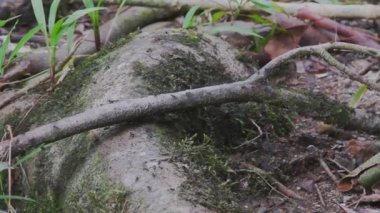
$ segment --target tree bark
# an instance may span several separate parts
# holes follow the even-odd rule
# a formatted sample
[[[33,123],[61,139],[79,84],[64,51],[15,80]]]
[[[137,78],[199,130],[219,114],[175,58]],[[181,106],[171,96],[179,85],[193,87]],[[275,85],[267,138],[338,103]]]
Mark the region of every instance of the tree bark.
[[[315,54],[326,60],[330,65],[341,69],[352,78],[356,80],[361,80],[352,73],[347,73],[346,67],[338,62],[331,59],[333,57],[326,51],[332,49],[349,50],[353,50],[374,56],[380,55],[380,51],[372,48],[362,47],[358,45],[339,43],[333,43],[299,48],[288,52],[278,57],[270,62],[247,80],[233,83],[206,87],[159,95],[122,101],[87,110],[81,113],[36,128],[30,131],[13,138],[11,149],[14,157],[34,148],[44,143],[48,143],[74,135],[85,131],[118,123],[132,121],[138,118],[154,114],[207,105],[231,102],[256,101],[258,102],[271,101],[292,107],[296,111],[302,114],[330,122],[346,128],[354,128],[374,132],[380,132],[380,117],[373,115],[367,115],[357,114],[351,109],[323,96],[313,95],[308,95],[286,89],[274,87],[264,82],[274,74],[280,70],[277,67],[296,57],[302,57]],[[6,154],[9,147],[10,141],[5,141],[0,144],[0,155]]]
[[[312,11],[317,14],[325,17],[344,18],[380,18],[380,5],[336,5],[328,4],[306,3],[289,3],[277,2],[277,4],[283,8],[286,13],[292,15],[296,15],[299,9],[306,7]],[[175,8],[179,7],[199,5],[201,8],[206,9],[213,8],[225,10],[232,10],[241,9],[245,11],[257,11],[254,5],[247,0],[243,0],[241,5],[235,2],[230,0],[214,0],[210,1],[200,0],[128,0],[127,3],[128,5],[139,6],[158,7]],[[109,2],[121,3],[123,0],[106,0]]]

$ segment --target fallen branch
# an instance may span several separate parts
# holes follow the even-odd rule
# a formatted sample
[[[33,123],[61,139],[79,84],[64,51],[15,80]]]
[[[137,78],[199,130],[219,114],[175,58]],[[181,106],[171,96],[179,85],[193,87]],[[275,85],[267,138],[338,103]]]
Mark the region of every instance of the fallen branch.
[[[277,4],[283,8],[285,12],[291,15],[296,15],[299,9],[307,7],[310,10],[317,14],[325,17],[346,18],[380,18],[380,5],[334,5],[328,4],[306,3],[286,3],[278,2]],[[257,8],[247,0],[238,1],[224,0],[214,0],[210,1],[200,0],[128,0],[127,5],[139,6],[156,7],[174,8],[192,6],[197,5],[204,9],[213,8],[225,10],[235,10],[239,8],[245,11],[257,11]],[[121,3],[123,0],[108,0],[108,2]]]
[[[148,115],[213,104],[220,104],[228,102],[236,102],[253,101],[262,102],[268,100],[272,100],[282,103],[286,103],[300,113],[312,117],[338,124],[343,127],[354,128],[371,131],[380,131],[380,118],[375,116],[368,117],[367,120],[361,120],[363,115],[358,115],[351,109],[327,98],[321,99],[322,96],[310,95],[276,87],[265,83],[267,78],[279,71],[277,67],[282,65],[297,57],[303,57],[313,55],[317,55],[327,60],[330,65],[345,69],[340,63],[328,58],[334,58],[326,51],[331,50],[354,50],[374,56],[380,56],[380,51],[375,49],[351,44],[341,43],[333,43],[299,48],[288,52],[278,57],[259,70],[259,72],[246,80],[233,83],[206,87],[159,95],[127,100],[101,106],[97,108],[89,109],[81,113],[36,128],[18,136],[13,139],[12,152],[14,157],[45,143],[56,141],[88,130],[134,120]],[[0,144],[0,154],[4,155],[9,148],[9,142],[5,141]],[[368,85],[369,88],[379,89],[379,85]],[[350,73],[350,77],[361,80],[355,75]]]

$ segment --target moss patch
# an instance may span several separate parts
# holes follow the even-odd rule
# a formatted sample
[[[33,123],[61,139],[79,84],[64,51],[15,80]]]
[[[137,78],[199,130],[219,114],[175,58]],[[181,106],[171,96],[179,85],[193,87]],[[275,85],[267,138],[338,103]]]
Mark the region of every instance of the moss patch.
[[[155,39],[156,42],[161,41],[167,42],[168,41],[173,41],[184,45],[190,47],[198,49],[203,38],[203,35],[195,31],[189,30],[178,29],[178,32],[173,34],[174,33],[172,33],[165,35],[156,36]]]
[[[15,127],[17,125],[22,114],[23,113],[19,110],[16,110],[10,114],[7,115],[4,120],[0,121],[0,132],[1,136],[5,131],[6,133],[6,125],[10,125],[11,127]]]
[[[259,178],[251,176],[248,179],[235,171],[241,165],[234,158],[241,150],[233,149],[238,145],[256,136],[260,133],[250,119],[254,120],[269,137],[281,136],[286,135],[292,130],[292,124],[288,116],[289,112],[286,108],[273,106],[268,104],[249,103],[231,103],[218,106],[206,106],[158,116],[156,122],[166,127],[162,135],[176,135],[174,140],[165,139],[161,140],[162,148],[172,154],[173,162],[181,162],[187,165],[188,181],[183,184],[182,196],[189,200],[223,212],[241,211],[242,204],[248,196],[265,191],[267,187]],[[218,58],[206,54],[197,49],[197,54],[205,58],[205,60],[200,60],[192,53],[177,50],[172,53],[163,55],[158,65],[148,67],[139,62],[135,62],[134,67],[135,71],[134,75],[144,81],[142,87],[151,94],[158,94],[224,83],[232,81],[232,77],[226,73]],[[240,181],[246,178],[248,185],[243,191],[240,185]],[[250,150],[244,151],[253,151],[254,146],[250,146]]]
[[[134,39],[135,33],[130,33],[128,37],[120,39],[108,48],[104,48],[99,52],[87,58],[76,67],[74,72],[70,73],[46,100],[30,114],[26,122],[24,122],[24,128],[29,128],[32,124],[36,125],[61,119],[62,118],[77,113],[83,109],[86,105],[82,92],[91,82],[92,76],[99,71],[101,67],[106,67],[113,63],[114,57],[109,53]]]
[[[62,212],[62,210],[59,206],[57,197],[55,197],[54,193],[50,192],[48,192],[44,194],[40,194],[36,192],[31,195],[36,202],[28,202],[23,204],[25,205],[21,205],[22,207],[19,212],[32,213],[38,213],[42,212],[51,213],[58,212]]]
[[[65,139],[54,145],[54,155],[60,155],[60,165],[53,165],[50,147],[45,151],[40,152],[33,160],[33,169],[38,172],[34,174],[35,179],[31,190],[29,190],[28,196],[38,201],[36,205],[29,203],[23,208],[31,212],[60,212],[66,209],[66,205],[62,205],[62,193],[66,188],[68,183],[71,181],[72,175],[76,173],[83,163],[88,155],[92,152],[95,144],[93,139],[86,132],[78,135]],[[101,67],[105,67],[112,63],[114,57],[109,52],[128,42],[133,38],[134,34],[132,34],[125,39],[121,39],[113,45],[86,59],[76,67],[75,72],[70,73],[60,85],[29,115],[23,126],[23,131],[38,125],[57,120],[80,111],[86,106],[82,93],[91,82],[92,77]],[[109,204],[100,201],[108,201],[117,209],[119,204],[113,204],[109,199],[114,199],[116,195],[121,190],[119,186],[112,185],[111,181],[105,179],[105,175],[100,177],[99,173],[92,178],[96,178],[100,185],[82,185],[82,187],[90,186],[106,188],[96,188],[100,194],[93,192],[89,189],[87,197],[83,199],[87,202],[95,201],[94,203],[85,205],[104,205],[107,209]],[[55,174],[56,167],[59,167],[59,174]],[[95,169],[102,169],[96,164],[94,164]],[[79,206],[72,205],[79,210]],[[92,176],[88,174],[89,180]],[[81,211],[86,212],[86,208]],[[104,183],[101,186],[100,182]]]
[[[91,162],[87,169],[84,169],[85,173],[81,175],[80,179],[72,188],[69,192],[70,194],[66,197],[64,206],[70,207],[66,211],[79,212],[121,212],[124,207],[125,202],[129,193],[125,189],[124,187],[111,181],[106,174],[103,173],[103,171],[107,171],[106,166],[104,162],[101,158],[99,154],[95,153],[91,158]]]
[[[225,73],[225,69],[218,59],[206,53],[200,54],[206,60],[199,62],[194,54],[190,52],[186,52],[182,50],[176,50],[172,53],[167,53],[162,55],[163,59],[158,65],[152,67],[148,67],[137,61],[133,65],[133,69],[135,70],[134,75],[138,77],[141,77],[145,84],[142,87],[146,89],[151,94],[155,94],[155,95],[167,92],[171,92],[211,85],[223,82],[231,82],[231,77]]]

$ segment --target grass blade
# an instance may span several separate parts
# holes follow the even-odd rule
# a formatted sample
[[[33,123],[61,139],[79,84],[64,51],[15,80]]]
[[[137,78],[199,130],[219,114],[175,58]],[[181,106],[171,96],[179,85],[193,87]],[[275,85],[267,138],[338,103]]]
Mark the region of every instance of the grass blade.
[[[4,63],[6,55],[10,42],[10,38],[13,28],[6,36],[2,46],[0,48],[0,75],[3,75],[4,71]]]
[[[268,13],[272,14],[276,12],[284,12],[284,9],[282,7],[275,3],[271,1],[261,0],[250,0],[254,5],[255,7]]]
[[[0,162],[0,172],[10,169],[9,168],[8,162]]]
[[[34,13],[35,16],[38,24],[41,25],[42,30],[45,37],[45,39],[47,46],[49,46],[48,39],[48,35],[47,31],[46,22],[45,14],[42,2],[42,0],[31,0],[32,5]]]
[[[194,16],[199,7],[199,6],[196,5],[192,7],[191,8],[186,14],[185,17],[182,27],[182,28],[187,29],[191,28],[193,24],[194,20]]]
[[[95,7],[93,1],[94,0],[83,0],[83,2],[86,8],[91,8]]]
[[[217,12],[216,12],[212,14],[211,23],[217,23],[220,19],[226,15],[226,12],[224,11],[219,11]]]
[[[320,4],[340,4],[338,0],[316,0],[314,1]]]
[[[63,25],[64,19],[63,17],[62,19],[58,20],[54,25],[50,33],[50,42],[51,42],[50,46],[53,48],[57,45],[60,39],[61,38],[64,31]]]
[[[68,49],[67,50],[69,54],[72,47],[72,45],[74,41],[74,36],[76,27],[76,23],[75,23],[71,25],[67,28],[66,32],[67,40],[67,47]]]
[[[26,42],[30,40],[30,38],[34,36],[40,29],[41,31],[41,25],[37,25],[37,26],[27,32],[17,44],[13,51],[11,53],[9,60],[12,60],[17,54],[20,49],[24,46]]]
[[[93,1],[94,0],[83,0],[83,2],[86,8],[93,8],[95,7]],[[96,19],[96,17],[94,16],[96,16],[95,12],[91,12],[87,14],[90,16],[92,23],[93,25]]]
[[[61,0],[54,0],[50,7],[49,14],[48,24],[49,32],[51,32],[54,26],[56,17],[57,16],[57,12],[60,1]]]
[[[12,167],[14,167],[14,168],[22,164],[22,163],[27,161],[35,157],[39,153],[43,150],[53,145],[49,144],[43,144],[32,150],[28,152],[20,158],[18,158],[16,162]],[[47,76],[42,76],[42,78],[40,79],[37,79],[37,81],[40,81],[41,79],[46,77]],[[47,70],[43,71],[45,75],[47,72]]]
[[[0,200],[8,200],[10,198],[13,200],[21,200],[25,201],[36,202],[36,201],[30,198],[21,196],[11,195],[13,196],[4,195],[0,195]]]
[[[107,9],[104,7],[96,7],[92,8],[88,8],[80,10],[75,11],[72,15],[68,16],[64,23],[63,24],[64,26],[68,26],[72,24],[78,20],[81,17],[88,14],[89,13],[100,10]]]
[[[353,95],[351,100],[349,104],[350,107],[355,108],[357,107],[361,99],[367,90],[367,89],[366,85],[361,85],[356,93]]]
[[[244,35],[250,35],[259,38],[263,38],[262,36],[257,33],[252,29],[243,27],[240,27],[228,25],[224,25],[220,26],[214,27],[206,31],[208,33],[213,35],[222,32],[235,32]]]
[[[3,27],[4,26],[9,22],[21,16],[22,15],[19,15],[15,16],[5,20],[0,20],[0,27]]]

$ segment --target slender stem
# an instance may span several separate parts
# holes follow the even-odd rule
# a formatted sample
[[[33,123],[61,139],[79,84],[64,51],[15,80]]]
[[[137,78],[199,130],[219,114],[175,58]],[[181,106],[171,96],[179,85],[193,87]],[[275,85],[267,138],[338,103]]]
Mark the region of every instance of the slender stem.
[[[100,51],[101,46],[100,35],[99,27],[99,23],[96,23],[94,26],[94,32],[95,46],[97,51]]]

